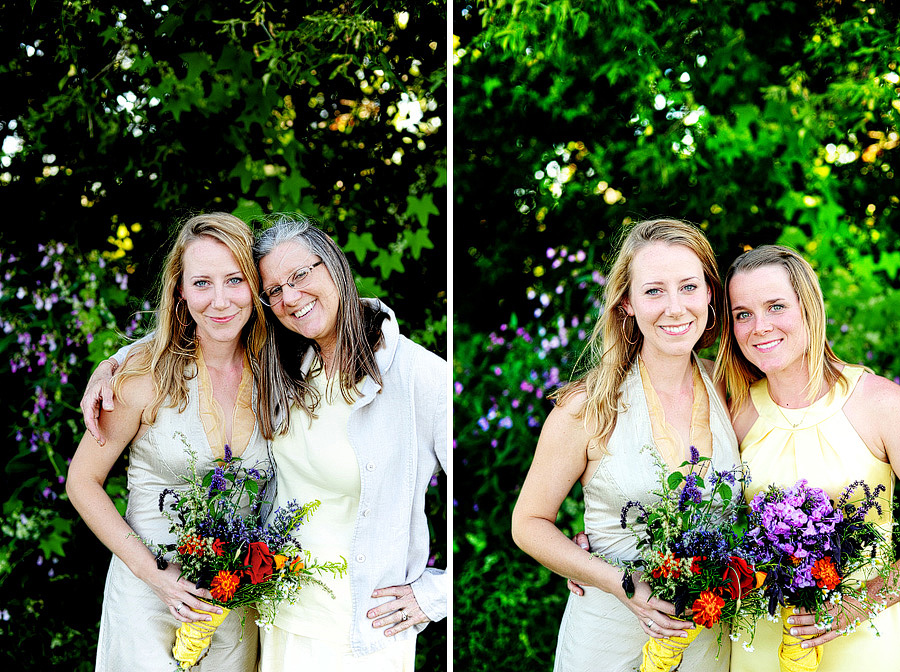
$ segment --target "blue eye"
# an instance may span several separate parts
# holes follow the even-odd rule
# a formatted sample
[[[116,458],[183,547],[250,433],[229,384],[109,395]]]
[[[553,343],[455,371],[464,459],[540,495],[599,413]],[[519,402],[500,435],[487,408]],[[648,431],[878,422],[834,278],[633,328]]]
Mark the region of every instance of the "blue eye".
[[[649,295],[654,296],[662,292],[661,291],[661,290],[657,288],[652,288],[648,290],[647,289],[646,294]]]
[[[229,278],[228,282],[231,284],[235,285],[240,284],[243,282],[243,278],[238,276],[230,278]]]
[[[688,284],[682,288],[686,291],[693,291],[697,289],[697,285],[693,284]]]
[[[740,321],[746,319],[750,317],[750,313],[746,311],[741,311],[735,314],[735,319]]]
[[[770,310],[774,312],[779,312],[785,309],[785,308],[786,307],[781,304],[772,304],[774,305],[770,306]]]

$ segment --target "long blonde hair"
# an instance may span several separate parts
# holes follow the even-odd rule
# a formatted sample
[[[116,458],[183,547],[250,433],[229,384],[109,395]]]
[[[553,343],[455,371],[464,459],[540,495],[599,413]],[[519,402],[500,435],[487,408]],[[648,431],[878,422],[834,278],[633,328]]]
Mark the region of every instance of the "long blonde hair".
[[[122,384],[130,378],[150,374],[155,385],[155,395],[145,412],[145,419],[152,424],[161,406],[178,407],[180,412],[186,408],[188,397],[187,381],[197,374],[194,365],[197,355],[196,325],[180,295],[183,278],[185,250],[190,244],[205,237],[211,238],[227,246],[235,258],[253,297],[253,311],[242,331],[242,340],[255,380],[260,381],[260,355],[267,336],[262,304],[259,298],[259,280],[252,254],[253,236],[248,226],[240,219],[227,213],[216,212],[192,217],[181,228],[163,266],[152,337],[149,342],[136,344],[129,358],[129,365],[113,381],[114,394],[119,394]],[[262,434],[267,438],[272,437],[272,423],[267,397],[261,394],[257,396],[257,413]]]
[[[586,371],[581,378],[569,383],[552,395],[561,405],[578,393],[584,392],[586,400],[577,414],[591,437],[589,447],[593,452],[600,451],[615,427],[617,415],[620,411],[620,389],[629,370],[636,360],[643,344],[643,337],[634,319],[627,316],[623,304],[630,291],[632,279],[632,264],[638,251],[650,244],[659,242],[686,247],[696,254],[702,265],[706,283],[711,293],[710,305],[714,313],[713,320],[723,312],[723,291],[713,251],[706,237],[700,229],[679,220],[665,219],[641,221],[624,232],[618,252],[609,272],[604,292],[604,307],[578,363]],[[693,350],[700,350],[715,343],[721,324],[718,319],[704,331]]]
[[[726,306],[723,317],[724,333],[716,359],[715,376],[717,381],[724,379],[732,399],[731,404],[734,409],[740,409],[749,397],[749,385],[766,376],[744,356],[734,336],[734,321],[729,290],[732,279],[739,273],[752,271],[765,266],[780,266],[785,269],[790,279],[791,285],[798,298],[802,317],[808,340],[807,363],[809,380],[805,392],[810,403],[816,399],[824,385],[829,389],[839,382],[846,390],[846,383],[838,367],[844,364],[833,352],[826,339],[826,317],[823,295],[815,272],[809,263],[795,251],[787,247],[778,245],[764,245],[741,254],[732,264],[725,277],[725,294]]]

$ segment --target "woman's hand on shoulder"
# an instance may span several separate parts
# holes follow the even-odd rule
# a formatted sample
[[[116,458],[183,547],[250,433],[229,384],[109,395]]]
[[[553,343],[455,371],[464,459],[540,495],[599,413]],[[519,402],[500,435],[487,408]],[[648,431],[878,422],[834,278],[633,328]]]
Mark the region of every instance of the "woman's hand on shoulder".
[[[101,410],[112,411],[114,407],[114,396],[111,383],[112,378],[119,366],[115,359],[110,358],[100,363],[90,377],[80,404],[86,428],[101,447],[105,444],[106,438],[100,430],[99,421]]]

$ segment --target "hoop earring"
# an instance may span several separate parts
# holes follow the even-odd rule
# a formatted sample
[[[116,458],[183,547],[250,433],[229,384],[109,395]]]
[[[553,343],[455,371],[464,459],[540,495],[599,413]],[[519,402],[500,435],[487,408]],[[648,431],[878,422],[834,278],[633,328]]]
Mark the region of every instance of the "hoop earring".
[[[711,303],[707,305],[712,313],[713,319],[712,324],[706,327],[705,331],[712,329],[714,329],[716,325],[716,315],[713,307]]]
[[[634,341],[630,341],[627,337],[627,333],[625,328],[625,324],[629,316],[626,314],[623,319],[621,324],[622,326],[623,340],[624,338],[625,342],[632,346],[638,343],[639,339],[637,337]]]
[[[175,318],[179,325],[186,329],[190,327],[190,320],[188,319],[187,323],[183,322],[180,316],[179,312],[179,308],[184,306],[186,311],[186,304],[183,298],[179,300],[176,305],[175,311]]]

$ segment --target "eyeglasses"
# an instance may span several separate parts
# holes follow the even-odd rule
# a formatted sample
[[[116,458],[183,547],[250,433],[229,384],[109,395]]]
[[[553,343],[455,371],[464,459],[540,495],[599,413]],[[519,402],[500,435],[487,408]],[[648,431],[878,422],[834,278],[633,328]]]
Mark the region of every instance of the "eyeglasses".
[[[259,298],[266,305],[271,307],[280,303],[283,299],[283,289],[286,284],[293,289],[302,289],[308,280],[309,275],[313,269],[323,263],[321,260],[307,267],[302,267],[296,270],[287,282],[269,288],[261,292]]]

